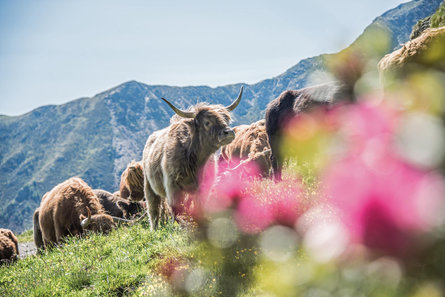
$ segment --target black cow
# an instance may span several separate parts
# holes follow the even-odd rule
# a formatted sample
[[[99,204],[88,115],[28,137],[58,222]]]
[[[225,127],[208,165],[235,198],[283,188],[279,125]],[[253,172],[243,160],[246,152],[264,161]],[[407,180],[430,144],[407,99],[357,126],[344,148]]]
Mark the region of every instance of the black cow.
[[[302,112],[308,111],[316,107],[324,107],[328,108],[334,103],[343,100],[349,101],[353,100],[353,94],[352,89],[344,84],[336,82],[322,84],[297,90],[287,90],[283,92],[275,99],[268,104],[265,117],[266,123],[266,131],[268,135],[269,142],[271,149],[271,159],[274,176],[275,181],[281,181],[281,176],[282,166],[285,158],[280,151],[280,147],[283,129],[290,119]]]

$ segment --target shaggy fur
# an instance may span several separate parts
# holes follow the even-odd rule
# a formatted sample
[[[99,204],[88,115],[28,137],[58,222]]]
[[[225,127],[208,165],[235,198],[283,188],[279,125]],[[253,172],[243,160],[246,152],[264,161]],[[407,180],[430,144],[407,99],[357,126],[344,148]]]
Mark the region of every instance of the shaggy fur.
[[[265,127],[265,121],[264,119],[248,125],[242,125],[234,127],[235,135],[235,139],[229,144],[221,148],[221,153],[220,160],[224,160],[228,165],[231,168],[238,165],[241,160],[249,160],[249,162],[255,162],[258,166],[260,175],[263,177],[270,177],[271,165],[270,157],[262,152],[270,149],[268,138]]]
[[[114,225],[113,219],[109,215],[105,214],[102,206],[90,187],[81,179],[75,177],[59,184],[46,194],[42,200],[39,211],[39,224],[45,248],[52,243],[56,244],[60,242],[62,237],[70,235],[81,235],[84,231],[81,225],[82,220],[88,216],[87,207],[91,212],[91,224],[85,229],[98,232],[107,232],[111,230]]]
[[[0,266],[4,263],[13,261],[17,260],[17,258],[19,254],[18,245],[18,241],[16,237],[11,230],[7,229],[0,228]]]
[[[271,150],[271,159],[274,178],[277,181],[281,180],[281,172],[285,156],[281,156],[280,147],[283,130],[290,119],[300,113],[308,111],[314,108],[323,106],[329,108],[335,102],[342,100],[353,100],[350,88],[342,84],[333,82],[297,90],[288,90],[283,92],[275,99],[270,102],[267,107],[265,119],[266,123],[266,130]]]
[[[185,192],[197,191],[201,170],[208,160],[220,147],[229,143],[234,139],[234,131],[228,127],[231,119],[229,111],[222,105],[210,105],[200,104],[193,107],[195,118],[182,118],[178,116],[172,117],[170,126],[162,130],[157,131],[150,135],[146,143],[143,154],[144,182],[144,190],[149,210],[149,215],[152,229],[157,229],[161,202],[166,199],[171,207],[174,216],[178,215],[178,208],[183,198]]]
[[[96,189],[92,191],[98,198],[101,204],[104,209],[105,213],[118,218],[130,219],[141,212],[144,208],[141,202],[135,202],[120,198],[120,197],[104,190]]]
[[[416,72],[423,69],[434,69],[440,71],[445,72],[445,27],[441,27],[439,28],[429,29],[425,31],[418,37],[408,42],[401,48],[391,53],[384,56],[378,64],[382,80],[389,71],[399,76],[404,77],[413,72]]]
[[[134,201],[140,201],[144,199],[144,192],[143,183],[144,181],[142,164],[143,163],[139,162],[132,161],[127,167],[124,171],[121,176],[120,189],[120,194],[121,198],[128,199]]]

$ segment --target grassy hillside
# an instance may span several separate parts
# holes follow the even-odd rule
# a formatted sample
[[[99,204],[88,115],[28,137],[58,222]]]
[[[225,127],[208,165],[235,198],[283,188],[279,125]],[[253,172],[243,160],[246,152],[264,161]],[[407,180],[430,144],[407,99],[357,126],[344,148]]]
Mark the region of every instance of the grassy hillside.
[[[4,266],[0,268],[0,296],[125,296],[135,294],[149,296],[157,295],[156,291],[164,288],[155,269],[165,261],[190,255],[191,249],[190,240],[187,234],[181,231],[178,226],[167,226],[152,234],[144,223],[131,227],[120,227],[107,236],[92,234],[83,239],[69,238],[62,247],[47,251],[42,255],[28,257],[9,267]]]

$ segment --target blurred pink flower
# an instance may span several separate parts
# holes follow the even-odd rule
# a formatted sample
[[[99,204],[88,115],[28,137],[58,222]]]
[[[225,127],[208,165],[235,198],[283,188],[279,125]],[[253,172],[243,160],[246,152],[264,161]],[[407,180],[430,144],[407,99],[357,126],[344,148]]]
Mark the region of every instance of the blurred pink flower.
[[[393,140],[397,118],[397,112],[381,104],[377,105],[371,101],[367,101],[367,102],[343,107],[337,110],[338,114],[337,115],[340,122],[340,128],[341,132],[345,137],[350,149],[355,153],[359,153],[366,149],[368,145],[379,146],[373,149],[390,149],[392,140]]]
[[[239,202],[236,209],[235,216],[235,220],[237,224],[239,229],[243,232],[248,233],[257,233],[262,231],[270,225],[273,221],[273,215],[269,207],[262,202],[258,198],[251,196],[244,196]]]
[[[301,187],[299,180],[287,180],[277,184],[270,185],[261,195],[263,195],[269,209],[272,214],[274,223],[291,227],[293,228],[298,218],[303,211],[301,203],[302,194]]]
[[[243,193],[249,186],[254,177],[257,176],[258,169],[253,162],[231,170],[227,169],[219,173],[214,182],[211,180],[204,180],[201,182],[200,199],[205,211],[211,213],[222,211],[232,206],[237,203],[237,200],[241,199],[245,194]],[[204,177],[209,176],[208,174],[203,174]]]
[[[333,163],[325,172],[324,179],[327,195],[331,198],[334,205],[341,211],[343,220],[353,240],[375,249],[398,255],[408,252],[416,235],[431,228],[440,215],[438,211],[442,203],[444,191],[443,180],[436,174],[420,170],[403,161],[392,152],[391,142],[397,113],[367,104],[357,104],[349,109],[344,115],[344,123],[343,130],[350,145],[350,149],[342,160]]]

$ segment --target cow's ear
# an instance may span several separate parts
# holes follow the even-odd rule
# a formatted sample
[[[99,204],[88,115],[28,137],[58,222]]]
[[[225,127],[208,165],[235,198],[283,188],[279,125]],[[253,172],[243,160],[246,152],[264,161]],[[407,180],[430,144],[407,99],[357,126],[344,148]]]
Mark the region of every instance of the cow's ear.
[[[85,217],[82,213],[79,217],[82,222],[84,219],[86,219],[86,215]]]
[[[117,200],[117,206],[122,210],[126,210],[128,208],[129,204],[129,203],[123,200],[119,200],[118,202]]]

